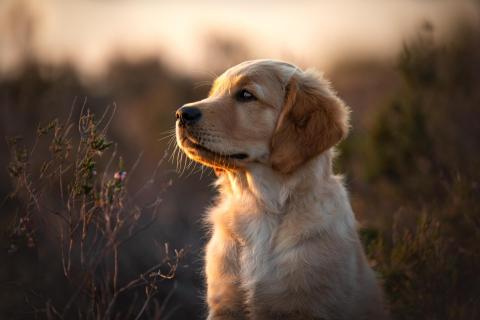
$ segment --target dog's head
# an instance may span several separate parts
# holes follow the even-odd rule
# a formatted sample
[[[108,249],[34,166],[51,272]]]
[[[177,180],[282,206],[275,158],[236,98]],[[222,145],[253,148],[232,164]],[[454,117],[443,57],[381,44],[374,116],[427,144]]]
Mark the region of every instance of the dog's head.
[[[293,65],[279,61],[265,60],[256,60],[242,63],[229,69],[215,80],[209,95],[206,99],[186,105],[177,110],[176,132],[178,146],[192,159],[205,165],[219,169],[233,170],[246,167],[252,162],[263,163],[282,173],[290,173],[309,160],[329,149],[345,137],[348,131],[348,108],[335,94],[331,89],[329,83],[313,70],[303,71]]]

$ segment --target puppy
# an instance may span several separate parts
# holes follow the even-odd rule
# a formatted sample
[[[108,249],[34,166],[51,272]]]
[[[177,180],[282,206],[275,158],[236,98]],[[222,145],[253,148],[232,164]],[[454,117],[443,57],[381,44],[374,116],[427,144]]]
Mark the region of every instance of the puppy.
[[[218,176],[216,184],[219,194],[216,204],[207,212],[207,221],[213,230],[206,250],[207,301],[209,308],[208,319],[385,319],[386,315],[380,290],[374,273],[368,265],[356,231],[356,223],[342,179],[332,173],[333,146],[347,135],[349,124],[349,110],[331,89],[329,83],[313,70],[303,71],[293,65],[284,62],[268,60],[246,61],[231,68],[215,80],[208,98],[184,106],[177,110],[176,135],[178,145],[191,159],[214,169]]]

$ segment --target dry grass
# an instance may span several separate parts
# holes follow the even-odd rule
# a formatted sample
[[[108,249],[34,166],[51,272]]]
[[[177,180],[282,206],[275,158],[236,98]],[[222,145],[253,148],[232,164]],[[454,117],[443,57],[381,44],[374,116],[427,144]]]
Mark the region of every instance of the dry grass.
[[[139,319],[148,314],[150,318],[166,318],[165,307],[152,298],[157,294],[159,282],[173,278],[184,251],[170,250],[167,244],[157,251],[163,251],[163,259],[142,273],[127,279],[128,272],[122,269],[121,261],[125,244],[152,225],[158,217],[161,199],[157,197],[140,206],[135,196],[151,186],[156,174],[139,190],[132,192],[129,188],[129,178],[135,171],[140,159],[127,171],[121,157],[117,156],[113,142],[107,140],[107,130],[114,112],[108,109],[98,121],[83,104],[78,123],[71,123],[72,115],[63,123],[55,120],[37,130],[36,142],[30,150],[20,144],[21,138],[8,138],[11,155],[9,170],[15,189],[9,196],[10,201],[14,198],[18,203],[17,214],[11,228],[9,252],[13,254],[26,248],[34,248],[43,240],[47,246],[54,246],[63,275],[53,275],[57,280],[65,282],[57,285],[64,291],[61,299],[48,297],[43,300],[26,293],[25,300],[30,310],[26,312],[33,317],[53,319]],[[35,157],[37,153],[49,155],[40,162]],[[53,290],[38,288],[39,292]],[[50,151],[39,150],[43,147]]]

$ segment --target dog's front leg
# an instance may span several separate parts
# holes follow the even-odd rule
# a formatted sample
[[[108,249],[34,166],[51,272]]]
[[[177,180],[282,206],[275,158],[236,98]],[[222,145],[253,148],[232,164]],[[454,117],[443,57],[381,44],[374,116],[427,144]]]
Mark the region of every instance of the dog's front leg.
[[[239,249],[235,240],[225,232],[217,229],[214,232],[206,248],[206,266],[207,288],[207,300],[209,308],[209,313],[208,320],[245,319],[244,302],[244,296],[239,279],[238,251]]]

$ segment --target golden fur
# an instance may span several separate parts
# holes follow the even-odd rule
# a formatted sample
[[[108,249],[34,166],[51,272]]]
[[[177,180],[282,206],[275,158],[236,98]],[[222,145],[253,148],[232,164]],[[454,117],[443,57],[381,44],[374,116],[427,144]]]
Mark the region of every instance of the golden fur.
[[[333,146],[347,135],[349,111],[345,104],[338,98],[324,79],[315,71],[303,71],[288,63],[269,60],[246,61],[228,70],[216,80],[207,99],[186,105],[201,110],[202,116],[198,123],[188,126],[177,125],[177,143],[190,158],[216,170],[219,195],[215,205],[208,211],[207,220],[212,228],[212,235],[206,249],[207,300],[209,308],[209,319],[382,319],[386,317],[379,287],[373,271],[368,265],[356,231],[356,222],[340,177],[334,175],[332,171]],[[255,99],[240,101],[235,96],[244,89],[253,94]]]

